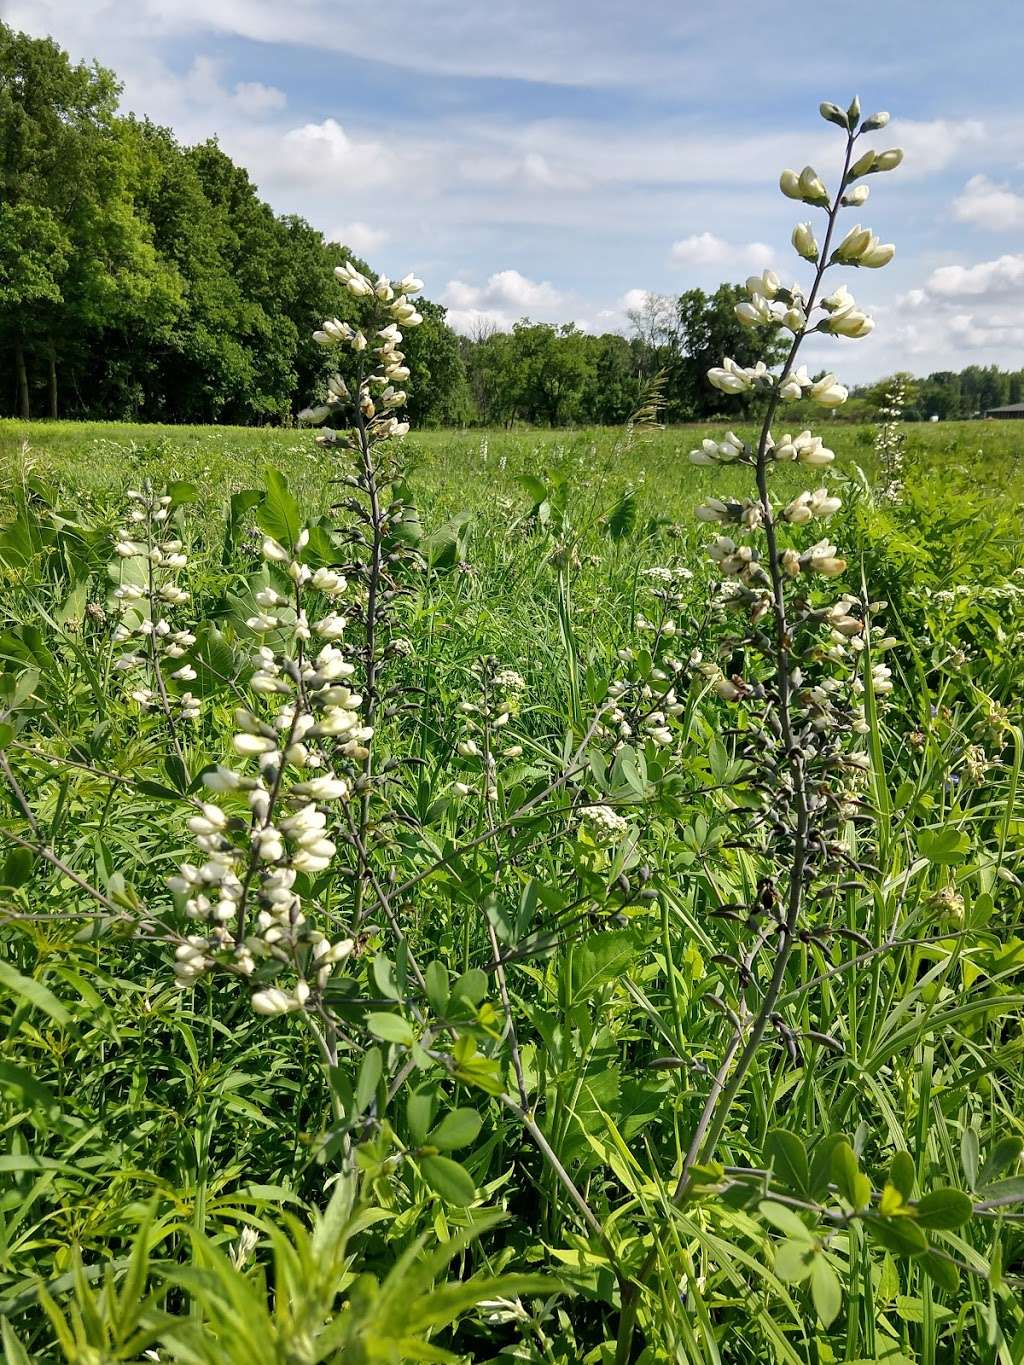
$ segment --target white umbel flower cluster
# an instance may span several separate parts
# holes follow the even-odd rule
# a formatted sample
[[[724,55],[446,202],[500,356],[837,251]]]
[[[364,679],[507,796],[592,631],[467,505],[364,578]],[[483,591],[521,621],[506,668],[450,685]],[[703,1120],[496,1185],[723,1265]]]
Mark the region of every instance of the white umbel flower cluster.
[[[579,817],[580,828],[588,835],[593,844],[599,847],[608,847],[619,843],[629,830],[629,823],[623,816],[607,805],[593,805],[582,810]]]

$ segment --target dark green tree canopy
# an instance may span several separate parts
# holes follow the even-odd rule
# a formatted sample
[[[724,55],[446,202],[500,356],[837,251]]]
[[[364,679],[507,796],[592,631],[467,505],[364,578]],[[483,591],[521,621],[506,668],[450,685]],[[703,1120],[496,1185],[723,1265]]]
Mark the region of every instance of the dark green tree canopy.
[[[247,175],[212,141],[187,149],[166,129],[117,113],[118,82],[100,66],[74,65],[52,40],[31,38],[0,24],[0,333],[0,353],[14,382],[0,391],[0,410],[171,421],[257,423],[286,421],[324,385],[330,360],[310,337],[315,328],[346,305],[331,270],[352,254],[295,215],[276,216]],[[466,415],[462,353],[439,305],[424,304],[425,324],[408,348],[416,366],[411,409],[419,422],[461,421]]]

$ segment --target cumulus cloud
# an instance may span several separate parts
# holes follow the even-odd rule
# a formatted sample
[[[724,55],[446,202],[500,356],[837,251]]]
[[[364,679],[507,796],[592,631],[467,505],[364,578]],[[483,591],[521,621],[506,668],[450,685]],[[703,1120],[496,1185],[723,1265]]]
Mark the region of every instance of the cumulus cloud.
[[[1014,192],[1007,183],[997,183],[980,173],[968,180],[962,193],[953,201],[953,214],[956,219],[996,231],[1005,231],[1024,227],[1024,196]]]
[[[925,294],[938,298],[989,297],[997,301],[1008,301],[1013,294],[1019,299],[1024,290],[1024,254],[1005,254],[994,260],[980,262],[971,266],[953,265],[940,267],[933,271],[927,282]]]
[[[399,162],[396,155],[375,140],[360,140],[350,135],[342,125],[331,116],[318,123],[310,123],[288,130],[281,141],[282,155],[277,159],[276,170],[278,179],[298,182],[336,177],[357,180],[363,186],[381,185],[392,181],[399,173]]]
[[[239,82],[234,86],[233,99],[239,109],[248,114],[257,114],[272,110],[283,109],[287,103],[287,95],[276,87],[266,85],[260,82]]]
[[[472,333],[483,327],[507,328],[523,316],[539,317],[556,316],[563,321],[561,311],[568,305],[565,296],[550,283],[533,281],[513,268],[493,273],[484,285],[476,285],[457,279],[449,280],[441,300],[448,308],[448,320],[459,332]]]
[[[957,365],[965,363],[964,353],[972,353],[970,360],[985,358],[1007,367],[1018,362],[1024,342],[1024,324],[1020,321],[1024,304],[1024,254],[1008,254],[969,265],[953,264],[934,268],[923,286],[909,290],[897,299],[894,312],[895,338],[909,354],[929,357],[933,364],[940,348],[947,364]]]
[[[676,241],[672,246],[670,255],[672,263],[679,265],[729,267],[739,266],[756,270],[764,269],[772,260],[774,255],[773,247],[757,241],[743,244],[731,243],[707,231]]]
[[[634,312],[643,309],[651,295],[651,291],[635,288],[627,291],[622,297],[620,306],[623,313]]]

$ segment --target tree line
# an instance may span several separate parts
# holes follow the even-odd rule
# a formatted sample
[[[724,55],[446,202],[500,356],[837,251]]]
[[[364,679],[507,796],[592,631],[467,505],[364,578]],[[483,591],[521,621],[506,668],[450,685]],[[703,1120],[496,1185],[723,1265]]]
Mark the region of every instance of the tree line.
[[[934,415],[944,420],[965,419],[985,414],[988,409],[1024,402],[1024,370],[1001,370],[996,365],[986,366],[972,365],[959,372],[939,371],[920,379],[912,379],[907,387],[905,414],[909,420],[926,420]]]
[[[327,316],[359,322],[360,305],[337,289],[331,271],[348,259],[367,272],[369,265],[295,215],[276,215],[249,178],[213,141],[183,147],[166,127],[118,113],[119,83],[100,65],[73,64],[52,39],[35,39],[0,26],[0,372],[0,414],[235,424],[284,423],[323,389],[332,362],[310,335]],[[724,284],[710,294],[694,287],[675,297],[650,294],[628,317],[630,332],[593,335],[573,325],[520,321],[508,331],[483,328],[473,337],[456,336],[441,305],[423,300],[424,325],[408,335],[410,416],[417,425],[620,424],[642,403],[656,378],[665,421],[744,416],[746,399],[723,395],[708,384],[705,371],[727,354],[745,366],[772,355],[772,336],[740,326],[733,311],[743,286]],[[1022,398],[1024,373],[972,366],[960,373],[942,372],[908,382],[906,417],[964,418]],[[861,390],[850,415],[868,416],[884,397],[886,382]]]
[[[267,423],[286,421],[325,381],[330,359],[311,339],[311,332],[343,304],[331,270],[349,258],[365,271],[366,264],[296,215],[274,215],[249,178],[213,141],[183,148],[168,129],[116,113],[120,88],[113,74],[97,65],[73,64],[53,40],[29,38],[0,23],[0,372],[11,376],[0,397],[4,413],[185,422]],[[406,349],[420,382],[409,403],[413,419],[424,423],[460,420],[464,374],[458,342],[438,305],[423,303],[424,325],[411,334]]]

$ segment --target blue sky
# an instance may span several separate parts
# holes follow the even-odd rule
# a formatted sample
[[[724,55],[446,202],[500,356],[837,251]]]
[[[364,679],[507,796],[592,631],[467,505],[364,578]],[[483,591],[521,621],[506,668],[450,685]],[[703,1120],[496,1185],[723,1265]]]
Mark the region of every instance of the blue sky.
[[[125,84],[124,105],[174,128],[185,142],[216,135],[278,211],[297,211],[390,274],[416,269],[462,330],[529,317],[577,321],[591,330],[626,329],[626,311],[646,291],[665,294],[740,278],[767,263],[794,280],[806,269],[788,246],[793,222],[816,214],[777,193],[778,172],[812,162],[826,180],[834,178],[841,137],[816,114],[821,99],[890,110],[894,120],[872,145],[904,147],[905,164],[893,175],[872,177],[870,202],[852,214],[898,248],[890,268],[844,277],[878,324],[866,341],[820,340],[809,357],[856,381],[907,367],[919,373],[976,363],[1024,365],[1024,123],[1020,71],[1024,21],[1012,0],[897,0],[811,6],[695,5],[686,0],[396,0],[356,5],[347,0],[0,0],[0,15],[17,27],[53,36],[73,54],[113,66]]]

